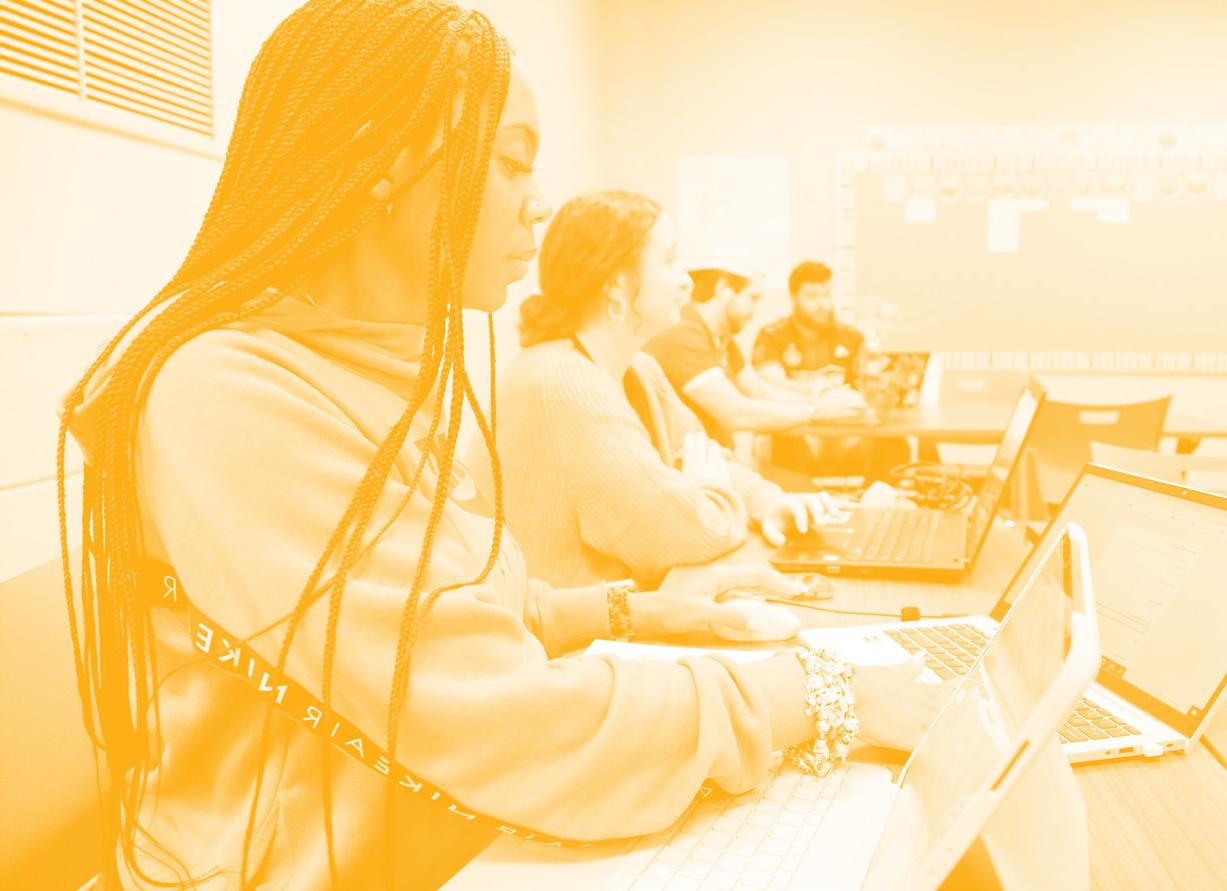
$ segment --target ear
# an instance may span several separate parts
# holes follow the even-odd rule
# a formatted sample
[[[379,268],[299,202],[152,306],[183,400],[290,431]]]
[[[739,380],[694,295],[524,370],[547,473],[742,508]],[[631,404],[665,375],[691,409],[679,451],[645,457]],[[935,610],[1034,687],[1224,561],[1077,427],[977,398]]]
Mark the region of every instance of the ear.
[[[625,271],[619,271],[607,284],[604,289],[607,297],[612,298],[616,297],[625,300],[629,299],[629,282],[627,277]]]

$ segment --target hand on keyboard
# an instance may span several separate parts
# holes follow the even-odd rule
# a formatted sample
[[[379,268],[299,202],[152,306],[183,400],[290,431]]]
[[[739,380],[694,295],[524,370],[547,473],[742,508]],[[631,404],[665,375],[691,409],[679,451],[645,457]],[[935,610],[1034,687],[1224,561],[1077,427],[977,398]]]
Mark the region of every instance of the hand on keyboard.
[[[893,665],[857,666],[852,685],[856,700],[856,713],[861,725],[860,740],[873,745],[911,751],[953,691],[957,681],[950,680],[934,683],[921,682],[920,675],[924,668],[924,656],[916,655],[905,662]]]

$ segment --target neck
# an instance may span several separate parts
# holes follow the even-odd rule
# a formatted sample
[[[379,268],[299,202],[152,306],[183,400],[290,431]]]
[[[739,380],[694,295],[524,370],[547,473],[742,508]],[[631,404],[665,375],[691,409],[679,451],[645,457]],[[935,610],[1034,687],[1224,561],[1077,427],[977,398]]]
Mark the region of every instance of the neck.
[[[425,320],[426,301],[420,293],[410,300],[406,294],[411,290],[389,265],[381,253],[372,249],[368,243],[360,239],[355,240],[304,275],[299,292],[309,297],[309,301],[336,314],[363,321],[423,324]]]
[[[589,354],[593,361],[616,381],[621,382],[633,357],[644,345],[643,339],[620,327],[615,327],[597,322],[583,326],[576,332],[575,337]]]
[[[715,299],[702,303],[695,303],[691,304],[719,344],[725,343],[732,333],[728,323],[727,314],[723,305],[719,305]]]
[[[833,327],[834,321],[833,316],[821,322],[795,312],[792,314],[798,325],[804,329],[817,332],[825,331]]]

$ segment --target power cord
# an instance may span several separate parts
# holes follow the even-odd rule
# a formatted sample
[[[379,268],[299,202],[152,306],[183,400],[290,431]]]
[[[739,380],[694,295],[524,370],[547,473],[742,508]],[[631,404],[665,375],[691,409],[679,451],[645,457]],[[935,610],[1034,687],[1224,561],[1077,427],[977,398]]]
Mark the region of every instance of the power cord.
[[[966,614],[944,614],[922,615],[913,607],[906,607],[900,614],[860,610],[845,610],[826,607],[798,600],[767,597],[763,599],[767,602],[836,614],[847,615],[880,617],[906,621],[911,621],[921,619],[944,619],[965,618]]]
[[[963,465],[949,465],[933,462],[913,462],[899,465],[891,469],[890,476],[895,487],[907,494],[921,507],[945,510],[959,510],[969,505],[974,497],[973,489],[965,478]]]

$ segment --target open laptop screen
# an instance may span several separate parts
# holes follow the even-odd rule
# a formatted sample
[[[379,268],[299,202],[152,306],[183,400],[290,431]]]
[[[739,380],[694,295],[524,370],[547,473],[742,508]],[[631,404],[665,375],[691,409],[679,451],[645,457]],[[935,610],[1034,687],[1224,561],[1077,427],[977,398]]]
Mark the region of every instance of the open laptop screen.
[[[975,500],[968,521],[968,558],[974,562],[990,528],[1009,480],[1024,448],[1031,425],[1044,394],[1043,388],[1034,383],[1020,394],[981,488]]]
[[[1074,600],[1068,537],[1051,548],[987,647],[914,751],[905,768],[900,790],[874,857],[865,887],[877,889],[910,887],[909,876],[938,850],[945,836],[976,795],[1004,776],[1003,763],[1017,751],[1023,726],[1036,711],[1063,668],[1069,650]]]
[[[1085,529],[1096,586],[1102,660],[1097,681],[1188,737],[1193,735],[1227,683],[1227,597],[1222,596],[1227,570],[1227,498],[1089,464],[1074,486],[1052,525],[1054,530],[1071,521]],[[1052,529],[1035,552],[1041,554]]]

